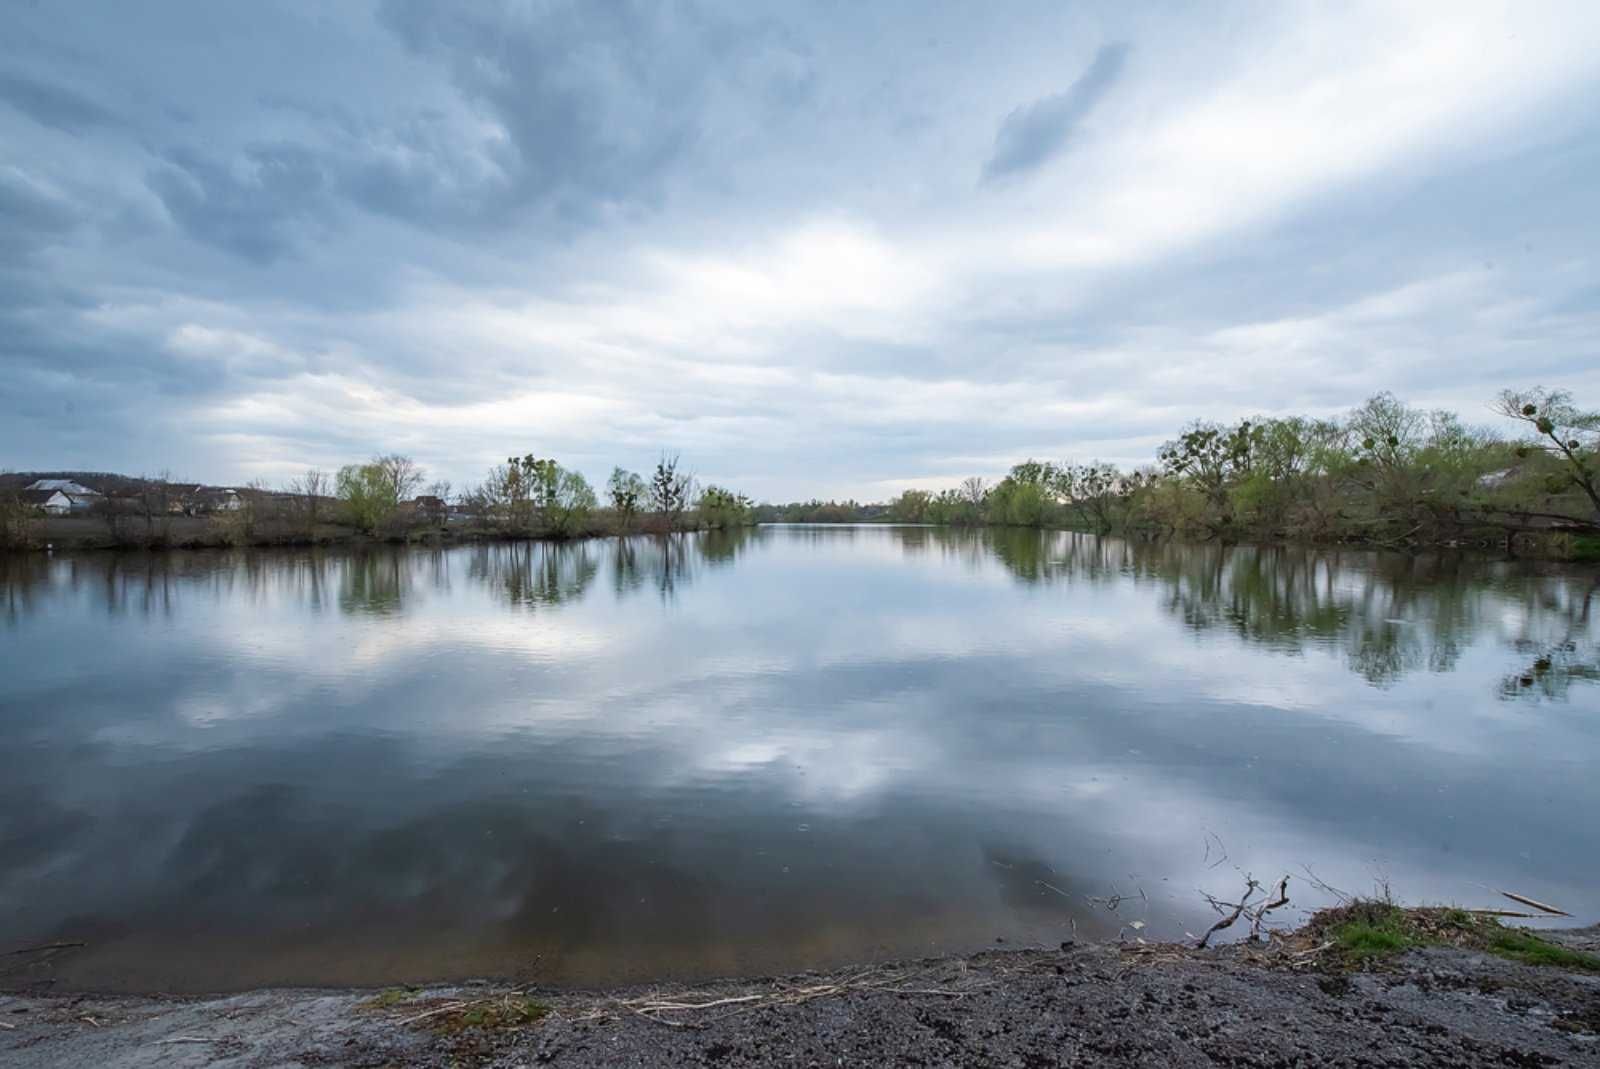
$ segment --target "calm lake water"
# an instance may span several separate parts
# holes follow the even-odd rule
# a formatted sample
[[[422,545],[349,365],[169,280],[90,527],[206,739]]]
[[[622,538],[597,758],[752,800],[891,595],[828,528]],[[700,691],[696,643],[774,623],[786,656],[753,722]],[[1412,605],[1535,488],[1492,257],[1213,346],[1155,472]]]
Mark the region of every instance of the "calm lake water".
[[[344,553],[270,551],[0,560],[0,949],[82,940],[86,948],[0,958],[0,984],[51,977],[62,987],[196,991],[278,984],[372,984],[494,974],[568,985],[773,971],[1072,938],[1180,938],[1211,923],[1199,890],[1236,898],[1246,871],[1268,881],[1288,872],[1295,907],[1322,904],[1302,865],[1333,886],[1364,893],[1385,880],[1400,898],[1502,907],[1501,888],[1565,906],[1584,924],[1600,918],[1600,574],[1544,565],[1344,552],[1136,544],[1061,533],[774,526],[730,535]]]

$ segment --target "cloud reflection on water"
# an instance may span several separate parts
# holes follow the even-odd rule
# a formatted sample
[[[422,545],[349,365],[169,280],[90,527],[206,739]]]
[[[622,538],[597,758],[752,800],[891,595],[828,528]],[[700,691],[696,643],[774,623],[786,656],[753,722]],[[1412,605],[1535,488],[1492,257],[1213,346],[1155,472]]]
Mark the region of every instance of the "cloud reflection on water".
[[[1118,922],[1082,899],[1142,886],[1150,900],[1147,936],[1172,937],[1202,921],[1195,886],[1228,891],[1238,874],[1207,867],[1205,833],[1221,835],[1233,863],[1262,875],[1308,863],[1337,885],[1365,887],[1381,865],[1402,895],[1468,898],[1497,881],[1593,915],[1600,835],[1584,817],[1600,800],[1587,766],[1600,740],[1595,687],[1570,665],[1594,661],[1593,577],[1538,565],[1295,550],[1134,544],[1065,533],[773,528],[728,535],[351,553],[182,554],[11,560],[4,567],[5,638],[19,655],[0,692],[0,944],[92,933],[93,949],[57,972],[69,983],[194,989],[272,982],[383,982],[428,976],[526,972],[568,983],[778,967],[1059,936],[1073,917],[1085,931],[1114,935]],[[1571,644],[1535,686],[1503,686],[1537,650]]]

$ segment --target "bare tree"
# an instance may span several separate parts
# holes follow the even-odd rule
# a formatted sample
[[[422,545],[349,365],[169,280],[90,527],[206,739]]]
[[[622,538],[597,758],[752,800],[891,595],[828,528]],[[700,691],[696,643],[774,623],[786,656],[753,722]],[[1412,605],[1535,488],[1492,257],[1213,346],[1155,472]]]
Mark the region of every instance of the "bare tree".
[[[302,522],[308,531],[315,529],[320,517],[323,499],[331,497],[332,481],[325,472],[316,468],[310,468],[299,478],[291,481],[286,489],[295,498]]]
[[[38,510],[23,499],[20,493],[14,489],[0,490],[0,550],[16,550],[32,548],[36,541]]]
[[[424,470],[409,457],[397,454],[389,454],[377,458],[372,462],[381,472],[384,480],[392,491],[396,502],[403,502],[413,497],[424,480]]]
[[[1532,427],[1538,436],[1523,449],[1543,451],[1561,464],[1562,478],[1587,498],[1596,520],[1600,520],[1600,413],[1576,408],[1568,392],[1537,387],[1525,392],[1504,391],[1495,407],[1503,415]]]
[[[172,495],[169,471],[163,470],[154,478],[142,477],[134,505],[144,520],[146,539],[152,544],[165,544],[170,538],[170,516]]]

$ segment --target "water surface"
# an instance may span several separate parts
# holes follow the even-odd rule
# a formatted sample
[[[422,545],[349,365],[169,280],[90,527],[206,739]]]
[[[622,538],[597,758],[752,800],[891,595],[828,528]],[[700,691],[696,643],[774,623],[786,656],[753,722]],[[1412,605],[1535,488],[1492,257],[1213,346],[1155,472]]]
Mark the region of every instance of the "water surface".
[[[1181,938],[1211,921],[1199,891],[1235,895],[1245,872],[1273,880],[1288,871],[1296,907],[1321,902],[1301,866],[1343,890],[1494,906],[1501,887],[1565,906],[1586,923],[1600,916],[1600,576],[1546,565],[1346,552],[1140,544],[1053,532],[771,526],[742,534],[367,552],[253,552],[0,560],[0,950],[62,940],[88,943],[36,965],[0,964],[0,983],[52,978],[62,987],[194,991],[276,984],[375,984],[493,974],[573,985],[772,971],[1080,937]]]

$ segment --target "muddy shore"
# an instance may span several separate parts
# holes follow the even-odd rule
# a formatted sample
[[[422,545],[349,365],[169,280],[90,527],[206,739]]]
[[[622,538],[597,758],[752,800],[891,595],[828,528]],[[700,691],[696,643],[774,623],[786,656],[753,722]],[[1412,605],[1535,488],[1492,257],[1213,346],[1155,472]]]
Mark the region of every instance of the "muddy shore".
[[[1013,950],[821,974],[603,992],[547,992],[480,984],[384,991],[272,990],[209,998],[128,997],[19,991],[0,995],[0,1064],[19,1069],[50,1066],[522,1066],[789,1065],[1044,1066],[1600,1066],[1600,974],[1521,964],[1466,949],[1413,950],[1367,969],[1336,968],[1304,951],[1234,946],[1198,951],[1175,946],[1067,945],[1054,949]],[[1554,934],[1576,950],[1600,950],[1599,927]]]

